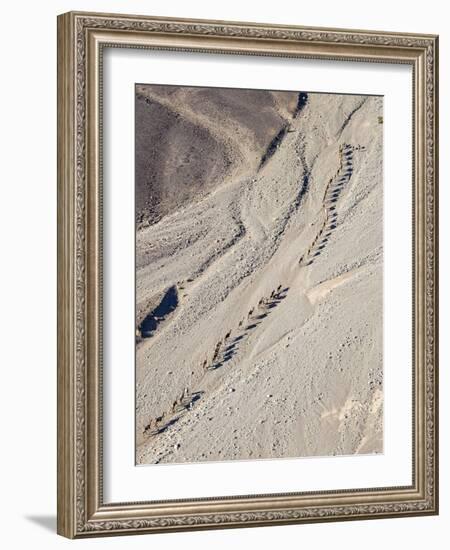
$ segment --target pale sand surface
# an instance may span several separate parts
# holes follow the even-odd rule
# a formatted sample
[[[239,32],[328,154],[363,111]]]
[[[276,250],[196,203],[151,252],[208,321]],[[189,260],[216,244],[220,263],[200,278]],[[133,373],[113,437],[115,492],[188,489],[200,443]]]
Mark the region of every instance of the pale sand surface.
[[[137,325],[146,329],[148,337],[136,339],[136,463],[151,463],[365,454],[383,452],[382,319],[382,98],[310,93],[304,106],[297,109],[297,94],[265,93],[259,109],[257,95],[250,105],[243,95],[228,112],[203,98],[204,110],[197,105],[198,97],[189,96],[189,89],[171,95],[169,89],[141,85],[137,91],[145,125],[151,124],[144,110],[166,108],[193,131],[178,148],[163,143],[157,173],[151,172],[153,191],[148,193],[149,172],[156,164],[145,165],[146,145],[141,143],[141,194],[137,197],[136,278]],[[205,160],[199,152],[188,154],[196,134],[205,139]],[[157,186],[178,178],[189,183],[185,188],[179,183],[165,193]],[[261,160],[273,139],[285,127],[285,132],[262,164]],[[246,120],[244,110],[259,110],[259,118]],[[178,125],[178,140],[184,139]]]

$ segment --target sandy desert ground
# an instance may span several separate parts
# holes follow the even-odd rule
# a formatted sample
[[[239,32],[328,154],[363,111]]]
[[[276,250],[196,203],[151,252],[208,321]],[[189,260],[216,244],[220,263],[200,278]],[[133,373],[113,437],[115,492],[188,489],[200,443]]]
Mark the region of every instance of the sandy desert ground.
[[[309,93],[202,89],[140,85],[136,87],[136,463],[143,464],[382,453],[383,449],[382,280],[383,262],[382,97]]]

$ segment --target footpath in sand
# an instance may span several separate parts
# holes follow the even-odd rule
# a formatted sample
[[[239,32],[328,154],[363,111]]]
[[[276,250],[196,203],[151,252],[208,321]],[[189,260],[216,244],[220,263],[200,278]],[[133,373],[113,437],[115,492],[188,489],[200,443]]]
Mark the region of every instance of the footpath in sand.
[[[301,108],[286,114],[286,125],[276,134],[251,175],[232,170],[223,184],[137,232],[137,246],[136,457],[137,464],[172,463],[220,460],[341,455],[383,452],[382,333],[382,98],[303,93]]]

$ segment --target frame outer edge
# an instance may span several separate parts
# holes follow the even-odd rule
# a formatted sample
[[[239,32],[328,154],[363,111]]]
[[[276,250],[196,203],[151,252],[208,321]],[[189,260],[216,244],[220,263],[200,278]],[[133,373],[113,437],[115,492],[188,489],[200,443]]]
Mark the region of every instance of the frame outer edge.
[[[434,39],[439,35],[428,33],[415,33],[391,31],[386,31],[378,29],[367,29],[335,27],[328,27],[290,24],[267,22],[260,22],[236,20],[210,19],[202,19],[187,17],[162,16],[109,12],[94,12],[82,10],[73,10],[65,13],[75,17],[86,18],[101,18],[121,20],[129,23],[139,21],[155,22],[160,24],[169,23],[189,25],[190,24],[197,25],[201,24],[232,27],[241,27],[279,31],[300,30],[319,32],[327,31],[341,34],[354,33],[373,36],[378,35],[396,38],[400,35],[406,38],[417,39]]]
[[[75,146],[74,133],[75,118],[74,113],[74,92],[71,80],[74,64],[72,43],[73,35],[73,19],[69,13],[57,17],[57,92],[58,96],[57,113],[58,154],[57,169],[57,349],[57,529],[57,533],[68,538],[74,538],[76,533],[75,508],[76,479],[75,474],[74,409],[76,402],[74,377],[75,377],[73,324],[74,298],[75,291],[74,284],[74,202],[73,191],[75,187],[73,164]]]
[[[434,369],[434,378],[433,382],[434,402],[433,416],[434,422],[434,466],[433,470],[434,478],[434,489],[433,498],[434,514],[439,516],[439,497],[440,493],[439,480],[439,97],[440,93],[439,86],[439,35],[433,37],[433,52],[434,56],[433,75],[433,148],[433,153],[432,164],[434,171],[433,187],[434,201],[434,209],[432,214],[434,223],[434,231],[433,252],[434,256],[433,269],[434,288],[433,303],[433,324],[432,331],[434,338],[434,353],[433,357]]]

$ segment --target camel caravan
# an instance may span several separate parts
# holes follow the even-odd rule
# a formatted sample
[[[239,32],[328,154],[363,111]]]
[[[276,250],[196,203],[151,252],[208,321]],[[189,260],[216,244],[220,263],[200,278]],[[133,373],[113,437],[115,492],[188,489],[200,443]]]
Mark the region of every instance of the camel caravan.
[[[245,318],[239,321],[237,330],[238,334],[232,338],[232,330],[227,332],[223,339],[219,340],[216,345],[211,360],[206,357],[202,363],[203,370],[212,371],[218,369],[230,360],[234,356],[238,349],[239,343],[249,335],[250,331],[256,328],[263,319],[267,317],[271,310],[279,304],[286,296],[287,288],[283,289],[281,284],[277,289],[272,291],[269,297],[263,297],[259,300],[257,305],[250,308]]]
[[[257,327],[269,314],[271,310],[277,306],[286,296],[289,289],[279,285],[276,289],[272,291],[268,297],[262,297],[258,302],[256,306],[250,308],[245,318],[239,322],[236,335],[232,337],[233,332],[230,328],[227,332],[224,337],[217,342],[211,357],[206,357],[201,364],[201,370],[206,374],[219,368],[229,361],[235,354],[238,351],[239,343],[249,335],[250,331]],[[203,392],[192,392],[186,387],[182,392],[173,402],[169,411],[163,412],[160,416],[150,419],[149,423],[144,427],[143,433],[148,436],[155,436],[162,433],[179,420],[184,414],[193,409],[195,403],[200,399]]]
[[[340,162],[338,171],[329,181],[325,190],[322,202],[322,207],[324,214],[324,220],[316,236],[304,255],[299,259],[299,266],[310,266],[322,252],[326,246],[333,231],[337,226],[337,217],[336,206],[340,195],[345,186],[348,184],[353,173],[353,152],[356,150],[364,150],[363,146],[353,146],[349,144],[344,144],[339,147],[339,158]]]

